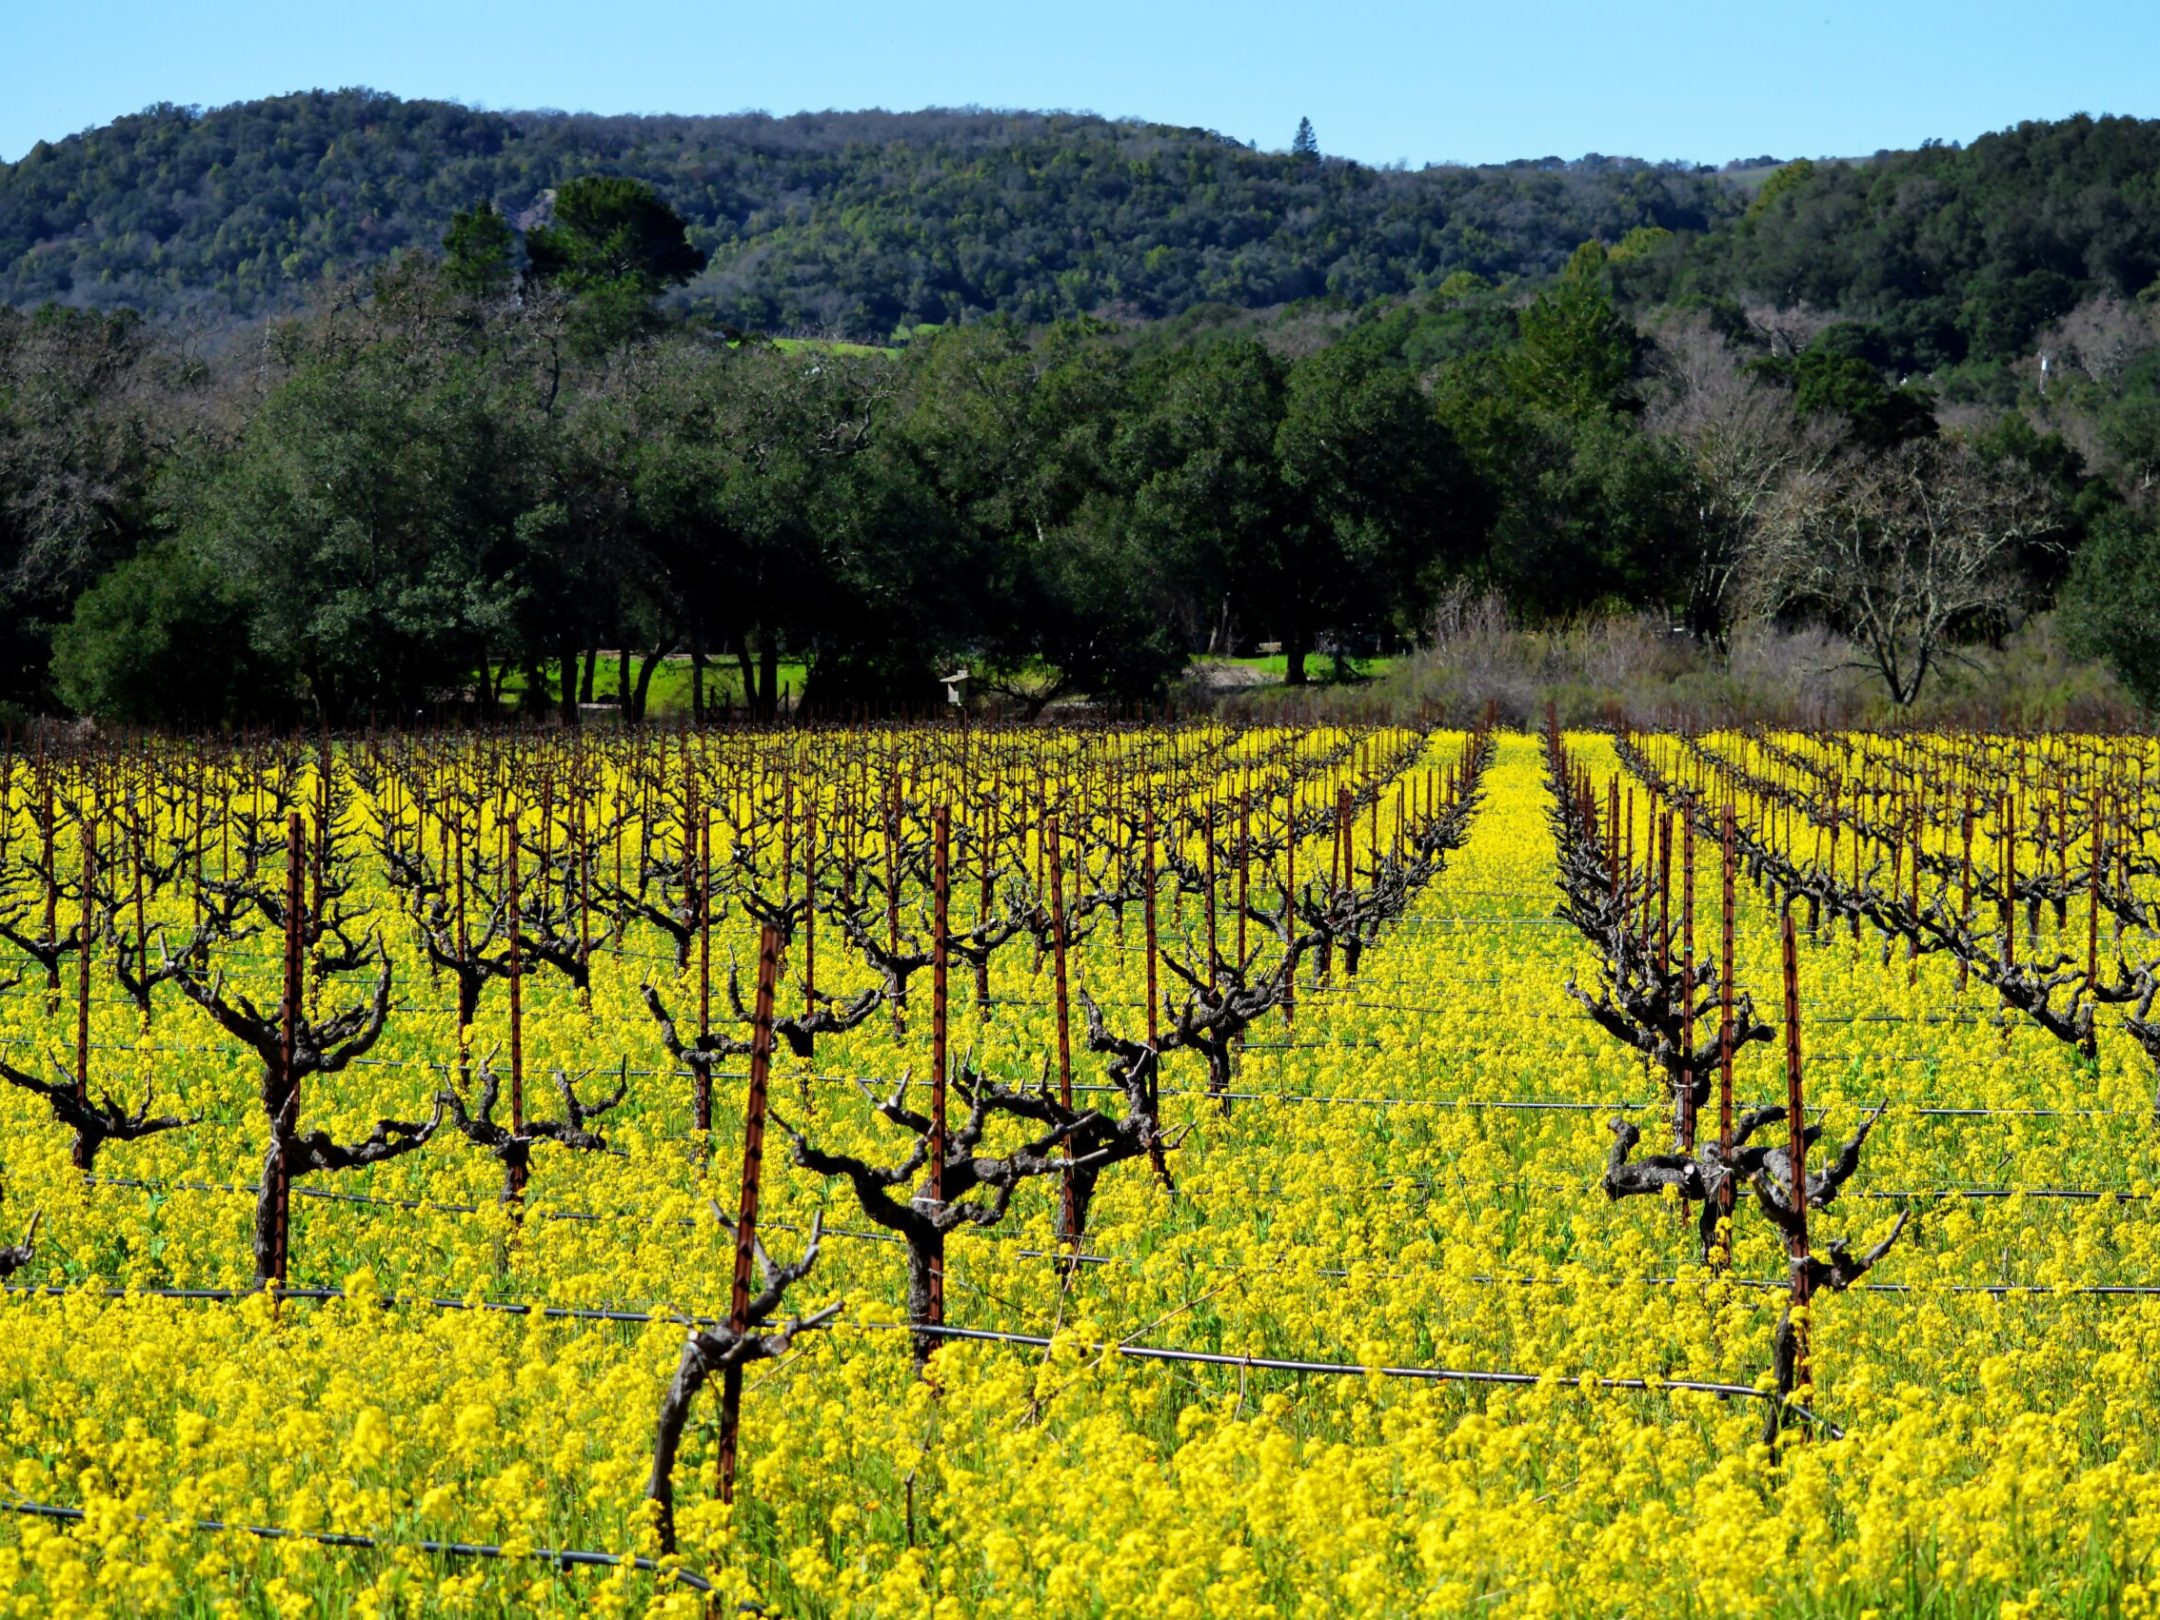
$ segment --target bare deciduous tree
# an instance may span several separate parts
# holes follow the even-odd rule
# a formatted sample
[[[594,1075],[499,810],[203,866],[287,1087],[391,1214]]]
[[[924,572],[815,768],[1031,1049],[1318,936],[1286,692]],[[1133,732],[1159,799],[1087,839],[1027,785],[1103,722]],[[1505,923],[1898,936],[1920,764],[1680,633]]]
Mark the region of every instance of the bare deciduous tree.
[[[2150,312],[2109,293],[2086,299],[2041,333],[2036,344],[2038,354],[2049,361],[2050,375],[2075,366],[2096,383],[2108,383],[2160,341]]]
[[[1146,1155],[1157,1160],[1170,1145],[1160,1130],[1152,1058],[1141,1072],[1113,1073],[1125,1095],[1125,1116],[1066,1108],[1045,1084],[1033,1092],[1007,1087],[968,1070],[955,1079],[952,1090],[969,1106],[965,1119],[944,1133],[941,1175],[926,1174],[940,1134],[930,1117],[906,1107],[907,1079],[882,1101],[856,1081],[878,1118],[897,1129],[909,1144],[906,1156],[889,1165],[817,1147],[775,1112],[772,1119],[789,1138],[796,1166],[848,1181],[866,1217],[902,1237],[908,1248],[908,1311],[917,1363],[925,1364],[936,1346],[933,1275],[942,1273],[948,1235],[965,1226],[986,1230],[1003,1221],[1021,1181],[1051,1175],[1087,1176],[1086,1191],[1109,1166]],[[984,1136],[994,1118],[1033,1126],[1039,1134],[1001,1152],[984,1150]],[[920,1176],[921,1183],[911,1194],[900,1191]]]
[[[1912,704],[1936,665],[1955,656],[1961,639],[2001,628],[2020,600],[2019,547],[2055,526],[2049,503],[2032,479],[1989,464],[1956,442],[1912,442],[1875,457],[1842,459],[1788,478],[1780,488],[1764,529],[1762,549],[1751,566],[1748,597],[1754,610],[1767,616],[1796,609],[1814,610],[1855,641],[1898,705]]]
[[[384,953],[372,998],[320,1019],[299,1014],[294,992],[288,989],[286,1017],[261,1011],[243,994],[226,986],[222,974],[205,980],[182,958],[174,975],[183,993],[256,1054],[261,1064],[260,1101],[269,1129],[252,1240],[258,1282],[282,1277],[286,1246],[284,1187],[303,1175],[352,1169],[388,1161],[421,1148],[443,1119],[444,1106],[439,1099],[429,1120],[417,1122],[382,1118],[368,1137],[350,1144],[336,1143],[326,1131],[300,1129],[301,1081],[340,1072],[368,1053],[382,1034],[389,1014],[392,970]]]
[[[1844,1293],[1885,1257],[1909,1224],[1911,1210],[1901,1210],[1888,1236],[1857,1257],[1844,1239],[1832,1239],[1826,1247],[1827,1259],[1810,1248],[1791,1254],[1790,1264],[1798,1300],[1809,1300],[1823,1288]],[[1773,1371],[1778,1399],[1768,1407],[1763,1437],[1765,1444],[1774,1444],[1790,1415],[1789,1404],[1798,1392],[1802,1331],[1794,1316],[1794,1303],[1790,1301],[1782,1312],[1773,1336]],[[1788,1183],[1777,1182],[1773,1172],[1759,1168],[1750,1181],[1759,1207],[1791,1244],[1806,1239],[1805,1216],[1793,1210]],[[1808,1205],[1816,1208],[1815,1176],[1808,1179]],[[1848,1146],[1847,1157],[1856,1153],[1858,1141]]]
[[[1701,316],[1673,324],[1657,335],[1656,369],[1661,383],[1645,416],[1645,429],[1668,440],[1681,453],[1690,489],[1693,526],[1686,612],[1689,628],[1722,647],[1734,616],[1737,583],[1781,489],[1789,479],[1821,470],[1834,455],[1839,435],[1827,418],[1807,423],[1796,421],[1790,394],[1747,374],[1741,359]]]

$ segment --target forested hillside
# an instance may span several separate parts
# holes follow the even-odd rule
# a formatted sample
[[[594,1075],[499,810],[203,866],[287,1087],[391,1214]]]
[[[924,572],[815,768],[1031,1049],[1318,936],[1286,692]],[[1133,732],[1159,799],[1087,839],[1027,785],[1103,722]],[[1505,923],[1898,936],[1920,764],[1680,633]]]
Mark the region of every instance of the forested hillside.
[[[194,113],[166,108],[36,151],[1,177],[0,422],[0,723],[58,709],[164,725],[560,712],[612,697],[633,721],[683,658],[692,713],[738,700],[756,714],[923,700],[955,664],[1029,713],[1065,700],[1158,701],[1197,658],[1278,650],[1291,684],[1422,646],[1459,672],[1466,624],[1517,625],[1538,668],[1553,634],[1624,621],[1655,663],[1687,648],[1702,709],[1785,713],[1810,671],[1864,668],[1868,701],[1905,716],[2032,631],[2035,703],[2160,703],[2160,125],[2111,118],[2022,125],[1971,145],[1724,174],[1603,159],[1480,170],[1373,171],[1307,150],[1268,155],[1203,132],[1059,115],[951,114],[619,119],[492,113],[345,91]],[[1592,713],[1619,677],[1591,662],[1570,701]],[[884,340],[867,346],[773,340],[805,332]],[[1509,699],[1519,718],[1543,675],[1528,666]]]
[[[1355,302],[1435,284],[1457,269],[1492,277],[1550,275],[1584,239],[1618,240],[1639,226],[1698,232],[1732,213],[1736,200],[1712,176],[1619,159],[1396,171],[1307,155],[1261,152],[1207,131],[1062,114],[954,112],[642,117],[490,112],[352,90],[298,94],[204,111],[165,106],[36,148],[0,173],[0,301],[248,315],[296,307],[316,278],[438,243],[454,211],[487,200],[520,226],[545,218],[550,190],[571,177],[599,172],[644,179],[682,215],[710,267],[680,295],[732,325],[880,340],[919,325],[1002,311],[1035,323],[1082,312],[1157,319],[1209,301],[1256,308],[1327,294]]]
[[[1933,371],[1969,360],[1998,361],[2024,352],[2041,330],[2091,296],[2133,298],[2160,278],[2160,121],[2082,116],[2055,122],[2026,122],[1962,147],[1932,144],[1914,151],[1879,154],[1869,162],[1797,162],[1776,173],[1741,217],[1699,241],[1672,241],[1637,263],[1629,277],[1632,292],[1645,302],[1703,293],[1839,313],[1864,324],[1873,359],[1903,371]]]

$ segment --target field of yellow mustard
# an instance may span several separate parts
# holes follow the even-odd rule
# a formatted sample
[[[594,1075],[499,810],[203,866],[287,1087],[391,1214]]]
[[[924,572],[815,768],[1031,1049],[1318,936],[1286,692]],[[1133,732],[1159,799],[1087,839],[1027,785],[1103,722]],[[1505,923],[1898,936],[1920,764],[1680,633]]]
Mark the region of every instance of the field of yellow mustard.
[[[949,1240],[945,1321],[1049,1344],[947,1338],[919,1375],[906,1330],[905,1251],[838,1179],[796,1165],[777,1125],[764,1154],[762,1239],[784,1262],[822,1211],[824,1242],[785,1310],[842,1309],[743,1380],[740,1479],[731,1505],[713,1490],[716,1403],[695,1407],[676,1480],[678,1551],[661,1557],[646,1495],[656,1413],[692,1318],[728,1315],[746,1063],[719,1062],[708,1139],[644,994],[694,1024],[701,949],[621,902],[642,881],[663,898],[692,813],[720,896],[709,926],[713,1020],[739,1030],[725,981],[756,954],[757,921],[730,874],[816,884],[778,824],[854,844],[876,877],[883,815],[920,830],[937,802],[1003,849],[991,912],[1041,881],[1041,811],[1064,802],[1071,858],[1098,887],[1133,859],[1134,804],[1160,817],[1163,953],[1205,953],[1202,848],[1215,825],[1218,950],[1232,950],[1235,828],[1298,800],[1297,883],[1329,882],[1346,787],[1353,873],[1461,778],[1464,736],[1190,728],[1098,738],[840,732],[714,741],[696,763],[600,743],[546,780],[513,742],[461,763],[359,740],[264,767],[235,756],[160,790],[157,764],[14,759],[6,816],[12,928],[41,939],[42,827],[51,819],[57,932],[80,906],[79,822],[96,821],[113,882],[91,951],[86,1044],[76,955],[56,969],[1,945],[0,1056],[34,1079],[72,1081],[185,1125],[102,1146],[87,1177],[45,1096],[0,1085],[0,1243],[39,1223],[0,1311],[0,1612],[25,1616],[657,1614],[880,1615],[2149,1614],[2160,1531],[2160,1123],[2131,1000],[2101,1006],[2092,1056],[2012,1010],[1952,958],[1828,916],[1798,946],[1807,1105],[1828,1153],[1883,1104],[1859,1170],[1815,1227],[1862,1250],[1910,1222],[1864,1282],[1813,1303],[1811,1416],[1766,1445],[1764,1399],[1665,1388],[1672,1379],[1766,1389],[1788,1258],[1771,1226],[1743,1209],[1729,1268],[1706,1264],[1679,1196],[1610,1200],[1600,1188],[1618,1114],[1664,1147],[1672,1110],[1648,1064],[1589,1019],[1565,987],[1595,979],[1594,945],[1561,919],[1546,740],[1498,735],[1457,847],[1348,972],[1302,961],[1294,1001],[1244,1030],[1226,1101],[1189,1050],[1161,1063],[1166,1182],[1141,1157],[1104,1173],[1073,1264],[1054,1174],[1020,1182],[1004,1220]],[[115,970],[181,961],[203,929],[202,882],[282,884],[281,808],[316,826],[326,801],[336,840],[327,897],[362,961],[309,968],[311,1017],[367,1003],[384,959],[393,985],[381,1038],[354,1063],[303,1082],[303,1125],[349,1144],[508,1063],[507,986],[485,983],[461,1064],[455,974],[431,962],[391,857],[468,837],[495,858],[508,805],[526,849],[581,838],[550,870],[597,915],[587,983],[525,959],[518,1035],[528,1110],[560,1115],[557,1070],[588,1100],[624,1087],[595,1152],[535,1145],[523,1199],[504,1203],[502,1165],[444,1125],[418,1150],[294,1184],[287,1298],[256,1288],[249,1239],[265,1141],[261,1061],[169,977],[135,1000]],[[1654,845],[1650,774],[1693,787],[1816,868],[1848,857],[1770,792],[1816,768],[1915,784],[1913,805],[1957,804],[1979,739],[1640,738],[1566,737],[1639,862]],[[832,1149],[892,1162],[905,1147],[871,1103],[930,1067],[930,973],[919,971],[899,1031],[888,1007],[771,1064],[776,1117]],[[953,1067],[1033,1089],[1055,1052],[1051,956],[1024,930],[989,952],[989,1008],[957,959],[950,994]],[[1105,1059],[1086,1050],[1078,990],[1139,1039],[1148,967],[1140,906],[1101,907],[1072,947],[1074,1084],[1100,1103]],[[1741,875],[1734,976],[1781,1035],[1739,1053],[1734,1092],[1746,1104],[1785,1097],[1777,896]],[[264,908],[192,957],[199,981],[277,1015],[283,933]],[[2033,872],[2123,865],[2057,816],[2041,775],[2013,831]],[[841,1003],[879,982],[864,951],[820,920],[816,988]],[[2085,908],[2072,880],[2064,912],[2041,908],[2038,957],[2084,960]],[[1697,843],[1697,949],[1716,950],[1720,852]],[[2141,744],[2091,741],[2129,804],[2147,785]],[[2151,943],[2110,916],[2099,933],[2109,975]],[[1278,907],[1286,854],[1251,860],[1252,908]],[[957,927],[982,914],[965,835],[952,896]],[[1377,1369],[1522,1372],[1519,1384],[1393,1375]],[[782,971],[783,1011],[803,1002],[800,932]],[[1963,827],[1931,821],[1921,846],[1954,861]],[[2107,848],[2146,848],[2142,796]],[[906,928],[920,935],[924,886],[902,875]],[[488,1310],[503,1303],[614,1312],[616,1319]],[[1214,1353],[1215,1362],[1140,1360],[1130,1346]],[[1352,1364],[1350,1371],[1277,1371],[1242,1358]],[[1885,842],[1857,870],[1892,888]],[[536,1548],[609,1555],[567,1569]]]

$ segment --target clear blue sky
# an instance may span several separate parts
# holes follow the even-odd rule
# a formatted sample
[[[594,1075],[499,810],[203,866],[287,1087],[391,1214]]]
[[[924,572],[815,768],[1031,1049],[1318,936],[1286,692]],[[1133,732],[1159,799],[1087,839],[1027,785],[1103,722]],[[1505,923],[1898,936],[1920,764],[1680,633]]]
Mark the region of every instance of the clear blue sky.
[[[1563,0],[1262,0],[1200,6],[1177,0],[923,0],[740,4],[738,0],[369,0],[338,6],[295,0],[0,0],[0,158],[158,101],[212,105],[300,88],[355,85],[495,107],[696,113],[944,105],[1080,109],[1210,127],[1266,147],[1286,147],[1300,114],[1312,117],[1324,150],[1375,163],[1612,153],[1715,162],[1748,155],[1849,155],[1939,138],[1964,140],[2015,121],[2081,111],[2160,115],[2160,5],[2150,0],[1842,0],[1785,3]]]

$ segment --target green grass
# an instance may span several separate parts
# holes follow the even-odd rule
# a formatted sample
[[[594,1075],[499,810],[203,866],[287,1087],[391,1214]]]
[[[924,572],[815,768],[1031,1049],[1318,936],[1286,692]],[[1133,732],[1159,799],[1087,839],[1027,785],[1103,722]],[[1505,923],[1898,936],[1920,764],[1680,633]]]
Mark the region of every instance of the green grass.
[[[838,340],[799,338],[777,338],[772,340],[775,347],[785,352],[804,351],[821,352],[847,356],[870,357],[889,357],[898,353],[896,349]]]
[[[647,719],[652,720],[682,716],[690,713],[693,677],[692,662],[687,654],[668,657],[654,672],[647,693]],[[715,707],[724,702],[740,708],[744,700],[743,684],[738,666],[732,660],[708,662],[705,680],[706,703]],[[595,702],[611,701],[619,695],[619,665],[615,659],[604,657],[594,677]],[[784,691],[791,697],[800,697],[807,675],[807,665],[800,660],[782,659],[778,665],[778,675]],[[523,671],[513,670],[505,675],[501,699],[506,706],[514,703],[525,691]],[[544,661],[540,669],[552,692],[559,689],[559,661]],[[642,660],[633,656],[631,671],[633,689]]]
[[[1289,659],[1283,653],[1263,656],[1226,658],[1216,661],[1269,674],[1281,680],[1287,677]],[[1390,655],[1358,658],[1346,658],[1343,663],[1351,678],[1376,678],[1387,673],[1398,660]],[[1333,681],[1335,662],[1332,655],[1312,654],[1307,657],[1307,679],[1316,684]]]
[[[655,670],[648,690],[647,719],[657,721],[687,716],[691,710],[692,666],[687,653],[669,657]],[[738,665],[732,659],[707,663],[706,692],[708,704],[741,707],[745,699]],[[1288,659],[1283,654],[1210,660],[1263,673],[1279,685],[1286,679]],[[1345,665],[1353,680],[1373,679],[1387,674],[1399,660],[1390,656],[1345,659]],[[789,697],[800,697],[809,666],[799,659],[782,659],[778,667],[780,681]],[[618,691],[618,663],[604,657],[594,679],[595,702],[611,701]],[[1334,683],[1335,664],[1331,655],[1310,655],[1307,661],[1308,680],[1316,687]],[[501,701],[512,707],[524,693],[524,673],[514,669],[505,674]],[[552,692],[557,687],[559,663],[550,659],[540,666]],[[633,657],[631,675],[633,685],[642,660]],[[1028,674],[1047,674],[1047,668]]]

